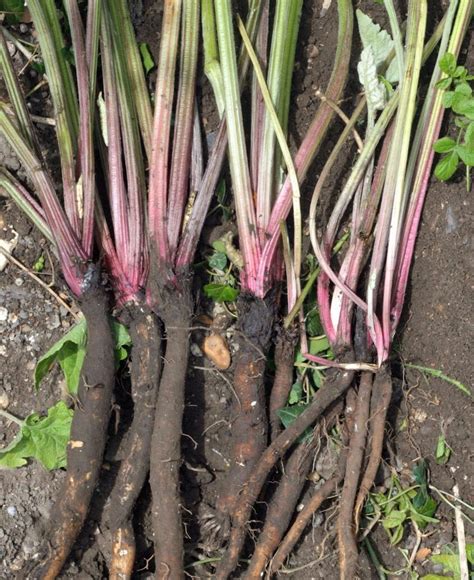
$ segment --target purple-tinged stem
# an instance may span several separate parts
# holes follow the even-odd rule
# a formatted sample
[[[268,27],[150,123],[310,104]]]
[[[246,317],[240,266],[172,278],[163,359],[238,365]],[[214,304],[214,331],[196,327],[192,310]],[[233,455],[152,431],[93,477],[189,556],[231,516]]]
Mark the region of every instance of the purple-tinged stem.
[[[183,9],[183,18],[181,42],[182,44],[179,87],[178,92],[175,119],[175,127],[169,185],[168,220],[168,230],[169,248],[171,259],[175,257],[182,228],[182,220],[185,208],[188,191],[188,183],[192,145],[192,136],[193,130],[196,69],[198,52],[199,24],[199,2],[185,2]]]
[[[107,114],[106,118],[107,124],[108,185],[108,194],[113,226],[113,230],[118,256],[122,264],[126,264],[129,248],[129,228],[127,210],[127,201],[123,171],[122,146],[119,105],[114,66],[112,58],[112,41],[109,22],[106,22],[104,17],[102,24],[101,46],[104,92]]]
[[[152,259],[158,259],[162,267],[170,265],[171,259],[168,237],[167,215],[170,135],[177,55],[179,40],[179,29],[182,0],[165,0],[161,42],[155,98],[155,107],[152,143],[152,153],[150,169],[148,209],[150,237],[153,245],[152,250]]]
[[[91,104],[90,81],[89,72],[86,57],[86,50],[83,27],[81,18],[76,0],[71,0],[65,4],[67,11],[75,57],[75,64],[79,105],[79,154],[82,183],[82,191],[76,194],[82,197],[82,219],[82,245],[86,254],[90,258],[92,254],[93,246],[94,215],[95,181],[94,147],[93,142],[93,114],[94,108]]]

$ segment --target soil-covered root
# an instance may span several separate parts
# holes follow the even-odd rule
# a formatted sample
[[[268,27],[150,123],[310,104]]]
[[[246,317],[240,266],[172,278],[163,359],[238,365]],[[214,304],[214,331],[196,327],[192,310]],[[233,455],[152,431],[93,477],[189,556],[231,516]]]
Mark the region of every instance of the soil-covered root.
[[[151,442],[155,415],[155,407],[161,370],[161,333],[156,315],[144,306],[133,306],[128,309],[130,334],[132,340],[131,363],[131,389],[134,406],[132,423],[127,433],[123,453],[124,457],[122,461],[110,496],[106,506],[106,521],[116,537],[120,536],[120,531],[128,528],[133,508],[145,481],[149,470]]]
[[[238,306],[239,314],[239,348],[234,358],[234,389],[237,399],[232,402],[233,417],[231,430],[232,436],[230,458],[231,465],[222,484],[216,507],[223,537],[227,534],[229,518],[233,515],[234,507],[240,491],[267,446],[268,420],[266,410],[264,375],[275,315],[274,296],[263,300],[244,294],[239,300]]]
[[[156,578],[171,580],[181,579],[184,575],[183,566],[184,549],[181,510],[180,478],[181,456],[181,442],[184,400],[192,309],[192,302],[189,281],[185,278],[177,289],[168,287],[160,290],[159,314],[165,324],[166,332],[166,346],[163,369],[157,399],[153,432],[150,463],[150,482],[152,493],[152,510],[155,548]]]
[[[370,421],[369,425],[370,439],[370,445],[369,460],[360,484],[354,511],[355,515],[354,520],[357,529],[360,514],[367,495],[374,483],[380,463],[382,455],[385,431],[385,422],[392,395],[392,381],[390,368],[388,364],[380,368],[376,374],[373,383],[371,400],[370,405]]]
[[[265,518],[264,526],[260,534],[246,574],[246,578],[259,578],[263,576],[267,564],[278,547],[289,525],[304,487],[314,458],[315,449],[320,443],[321,438],[326,431],[332,428],[340,415],[343,406],[342,401],[333,405],[325,420],[318,423],[310,441],[303,441],[298,444],[285,463],[282,476],[277,489],[269,502]]]
[[[123,522],[121,526],[114,531],[112,547],[112,557],[109,575],[109,580],[131,580],[135,560],[136,548],[134,533],[131,520]]]
[[[357,565],[358,557],[356,534],[354,527],[354,505],[357,493],[363,463],[366,442],[373,377],[372,373],[364,372],[361,376],[357,399],[357,405],[354,418],[354,423],[349,444],[349,449],[344,478],[344,483],[341,495],[340,508],[337,527],[338,533],[340,571],[340,580],[348,580],[352,578]]]
[[[223,580],[229,577],[236,567],[244,543],[247,527],[247,523],[250,518],[253,505],[261,491],[267,477],[269,473],[276,463],[295,442],[300,435],[309,427],[313,425],[332,403],[342,396],[351,385],[354,375],[353,371],[348,370],[330,369],[327,374],[325,382],[315,395],[311,404],[298,418],[277,437],[265,451],[254,468],[249,479],[243,488],[236,504],[232,518],[232,527],[227,550],[217,568],[215,576],[216,580]],[[353,360],[353,355],[350,351],[346,353],[340,353],[339,359],[346,361]]]
[[[109,319],[109,307],[107,297],[102,288],[95,288],[86,292],[81,301],[81,308],[87,323],[87,353],[83,365],[77,398],[77,403],[72,422],[70,439],[67,450],[67,474],[50,517],[50,529],[46,534],[39,552],[40,562],[25,573],[25,578],[51,580],[58,576],[86,519],[91,499],[100,473],[105,445],[110,414],[115,372],[114,361],[114,346]]]
[[[270,397],[270,408],[269,412],[270,418],[270,426],[271,440],[274,440],[281,432],[282,426],[278,411],[286,405],[293,381],[295,342],[294,336],[288,331],[282,330],[277,339],[275,350],[275,376]]]
[[[344,476],[345,464],[347,457],[347,451],[343,450],[341,453],[336,473],[331,478],[324,482],[318,490],[313,495],[303,509],[298,515],[281,542],[270,563],[268,572],[269,576],[278,572],[287,558],[291,553],[294,547],[301,537],[304,531],[311,521],[314,514],[328,498],[335,494]]]
[[[308,473],[311,467],[314,449],[314,442],[306,443],[300,443],[293,452],[285,464],[285,471],[271,500],[265,518],[265,523],[252,556],[245,578],[249,579],[260,578],[269,560],[277,547],[291,520],[296,505],[306,482]]]

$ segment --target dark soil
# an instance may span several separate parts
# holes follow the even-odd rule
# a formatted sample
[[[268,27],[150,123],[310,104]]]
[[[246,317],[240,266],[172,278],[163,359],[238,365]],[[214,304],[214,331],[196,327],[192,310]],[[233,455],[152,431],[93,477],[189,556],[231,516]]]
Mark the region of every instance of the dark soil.
[[[390,474],[388,463],[395,467],[404,485],[408,485],[414,462],[421,457],[428,459],[432,486],[451,494],[454,483],[459,486],[461,499],[472,504],[474,472],[470,435],[473,417],[472,400],[454,386],[404,366],[404,362],[434,368],[472,388],[474,381],[471,351],[474,340],[473,310],[474,306],[474,215],[472,198],[461,176],[447,185],[432,181],[426,201],[405,310],[392,368],[395,379],[395,391],[389,411],[390,428],[389,443],[383,454],[387,461],[376,480],[379,486]],[[199,534],[216,504],[219,489],[229,469],[233,393],[232,384],[233,368],[220,372],[201,354],[202,329],[192,332],[182,444],[184,464],[181,470],[187,565],[213,552],[212,536]],[[23,418],[33,411],[44,412],[65,394],[63,379],[58,370],[50,374],[36,394],[33,388],[32,374],[37,360],[74,322],[72,317],[52,296],[12,264],[0,273],[0,401],[12,413]],[[11,579],[38,548],[42,533],[66,473],[61,470],[49,473],[35,462],[15,471],[0,471],[0,578]],[[315,89],[324,88],[330,74],[337,34],[336,4],[333,0],[328,13],[321,18],[322,0],[305,4],[301,41],[295,66],[295,95],[291,119],[291,146],[298,146],[318,104]],[[100,516],[110,488],[110,474],[122,456],[118,438],[111,440],[90,523],[86,526],[61,577],[98,580],[106,577],[111,548],[110,533]],[[337,578],[336,522],[337,504],[326,501],[288,563],[296,578]],[[12,229],[20,234],[14,256],[30,269],[42,253],[51,252],[47,243],[6,199],[0,198],[0,239],[11,239]],[[153,570],[150,495],[147,487],[139,498],[134,521],[137,544],[136,578],[151,578]],[[377,525],[370,536],[386,568],[397,570],[406,564],[399,547],[411,551],[417,539],[409,525],[399,546],[390,546],[384,529]],[[145,0],[135,3],[139,40],[148,42],[156,54],[161,16],[160,1]],[[456,539],[453,509],[440,501],[437,525],[429,525],[421,545],[435,552]],[[314,471],[325,481],[335,472],[337,457],[330,446],[316,455]],[[216,128],[217,118],[208,84],[201,78],[201,103],[208,133]],[[50,265],[47,259],[43,279],[72,303],[63,286],[54,256]],[[337,121],[330,131],[329,140],[314,165],[302,190],[309,196],[324,155],[339,127]],[[434,455],[439,434],[444,433],[453,453],[446,465],[437,465]],[[125,378],[116,387],[116,397],[126,417],[131,400]],[[327,200],[340,183],[340,176],[350,164],[350,147],[346,158],[325,190]],[[6,444],[15,434],[15,426],[0,418],[0,445]],[[0,162],[17,171],[20,167],[0,141]],[[234,356],[238,348],[238,335],[232,323],[225,334]],[[438,571],[427,559],[414,564],[420,575]],[[198,301],[199,313],[222,314],[218,307]],[[378,578],[364,555],[361,578]],[[298,509],[304,505],[318,483],[311,477]],[[372,14],[380,15],[382,9],[367,0],[357,4]],[[187,569],[198,578],[209,577],[201,565]],[[355,76],[345,91],[348,96],[359,91]],[[445,2],[439,1],[430,17],[436,18]],[[473,540],[474,530],[467,527],[468,542]],[[351,101],[341,105],[350,112]]]

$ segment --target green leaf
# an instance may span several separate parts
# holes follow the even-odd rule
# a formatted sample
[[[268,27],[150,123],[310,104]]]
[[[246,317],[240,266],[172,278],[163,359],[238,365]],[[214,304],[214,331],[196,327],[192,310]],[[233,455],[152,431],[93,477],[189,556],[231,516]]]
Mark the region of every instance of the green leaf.
[[[127,328],[122,324],[116,321],[117,320],[112,320],[112,330],[114,337],[114,344],[116,364],[117,364],[124,360],[128,357],[128,351],[132,344],[132,340],[129,333]]]
[[[141,56],[143,66],[146,74],[148,74],[155,66],[154,60],[147,43],[139,43],[139,49]]]
[[[225,254],[226,250],[226,248],[225,243],[221,240],[217,240],[213,242],[212,247],[218,252],[220,252]]]
[[[87,350],[87,328],[85,319],[83,319],[74,326],[39,359],[35,369],[34,378],[35,389],[39,387],[40,383],[56,362],[60,365],[65,377],[67,387],[69,393],[75,395],[78,391],[81,370],[83,365]],[[127,358],[128,354],[127,347],[130,347],[132,343],[130,336],[126,327],[112,319],[111,329],[114,336],[115,352],[116,364]]]
[[[326,336],[319,336],[321,337],[311,338],[309,342],[309,353],[313,355],[317,355],[325,352],[330,349],[330,345],[329,341]]]
[[[442,465],[447,463],[450,457],[451,449],[447,443],[444,434],[440,434],[438,438],[435,453],[435,459],[436,463]]]
[[[451,76],[454,78],[458,78],[466,76],[468,71],[467,70],[465,67],[461,66],[457,66],[455,70],[452,74]]]
[[[360,61],[357,66],[357,69],[360,82],[364,88],[367,100],[374,110],[381,110],[384,108],[386,101],[386,90],[384,84],[379,79],[377,72],[375,57],[372,48],[369,46],[362,50]]]
[[[474,148],[474,122],[472,122],[468,125],[464,138],[464,142],[468,147],[473,148]]]
[[[442,103],[445,108],[451,108],[454,94],[455,94],[454,91],[446,91],[442,96]]]
[[[308,408],[309,404],[303,403],[294,405],[288,406],[278,410],[277,413],[284,427],[287,428]],[[299,437],[298,441],[301,442],[307,441],[312,435],[313,431],[310,427]]]
[[[452,151],[456,146],[456,142],[452,139],[448,137],[442,137],[444,138],[439,139],[434,143],[433,148],[436,153],[446,153]]]
[[[24,0],[2,0],[0,4],[0,12],[5,13],[5,23],[10,24],[15,24],[21,21],[24,13],[25,8],[25,4]]]
[[[206,296],[212,299],[216,302],[234,302],[239,294],[239,290],[228,285],[215,283],[212,283],[204,285],[203,289]]]
[[[48,410],[46,418],[34,413],[27,417],[20,429],[20,433],[8,447],[0,452],[0,466],[12,468],[20,467],[26,464],[28,458],[36,458],[48,471],[66,466],[66,449],[69,438],[73,411],[66,406],[64,402],[60,401]]]
[[[439,554],[431,556],[431,560],[436,564],[440,564],[449,572],[453,573],[454,578],[460,578],[460,571],[459,556],[456,554]]]
[[[397,510],[392,510],[389,515],[386,516],[383,520],[383,527],[388,530],[397,527],[401,525],[405,522],[407,518],[407,514],[405,511]]]
[[[35,369],[34,378],[35,388],[38,388],[41,382],[56,361],[59,363],[64,373],[68,390],[72,394],[77,394],[79,383],[80,373],[86,352],[87,330],[85,319],[82,319],[65,335],[58,341],[39,359]]]
[[[324,332],[324,330],[320,318],[319,313],[316,307],[312,307],[308,312],[306,316],[306,328],[307,332],[310,337],[321,336]]]
[[[373,22],[369,16],[364,13],[358,8],[356,12],[357,17],[359,32],[364,50],[370,46],[374,57],[375,65],[378,68],[386,60],[394,45],[393,39],[388,32],[382,29],[377,23]]]
[[[45,266],[45,258],[43,254],[41,254],[39,258],[37,260],[33,265],[32,269],[36,272],[42,272]]]
[[[429,574],[420,578],[422,579],[420,580],[446,580],[450,577],[445,576],[441,576],[436,574]]]
[[[442,72],[443,72],[447,75],[451,76],[455,75],[457,63],[456,62],[456,58],[453,54],[449,53],[445,53],[441,58],[439,62],[439,66]]]
[[[449,77],[447,78],[442,79],[436,83],[436,87],[441,90],[445,90],[449,89],[452,83],[452,79]]]
[[[288,397],[288,405],[293,405],[299,403],[300,403],[301,400],[303,395],[303,386],[301,382],[298,381],[293,384]]]
[[[208,261],[210,268],[222,271],[226,268],[228,260],[226,254],[223,252],[214,252],[211,256]]]
[[[402,540],[404,532],[404,528],[403,524],[399,524],[391,534],[391,536],[390,541],[391,545],[395,545],[399,543]]]
[[[474,147],[470,146],[470,147],[463,145],[459,145],[456,149],[459,156],[465,165],[470,167],[474,167]]]
[[[470,120],[474,120],[474,98],[468,96],[461,93],[455,93],[452,100],[452,110],[456,113],[464,116],[470,119]]]
[[[442,157],[438,162],[435,168],[435,175],[438,180],[442,181],[446,181],[450,179],[456,171],[458,166],[459,161],[459,157],[455,150],[449,154]]]
[[[455,90],[455,94],[462,94],[469,97],[472,95],[472,89],[469,84],[470,83],[464,82],[460,82],[462,83],[457,84]]]

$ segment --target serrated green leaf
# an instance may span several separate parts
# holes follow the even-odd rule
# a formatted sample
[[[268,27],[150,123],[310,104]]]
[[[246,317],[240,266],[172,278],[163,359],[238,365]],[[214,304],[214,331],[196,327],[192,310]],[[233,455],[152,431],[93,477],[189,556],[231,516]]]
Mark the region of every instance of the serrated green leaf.
[[[208,262],[210,267],[211,268],[222,271],[226,268],[228,260],[226,255],[224,252],[220,252],[216,251],[210,257]]]
[[[457,84],[454,91],[455,93],[462,94],[468,97],[472,95],[472,89],[468,83],[466,82],[462,82],[458,84]]]
[[[377,23],[373,22],[369,16],[364,13],[358,8],[356,12],[357,17],[359,32],[362,42],[363,48],[371,47],[374,58],[377,70],[386,59],[394,46],[393,40],[389,33],[380,27]]]
[[[142,61],[143,66],[146,74],[148,74],[155,66],[154,60],[147,43],[139,43],[139,49]]]
[[[239,294],[239,290],[228,285],[224,284],[211,283],[204,285],[203,289],[206,296],[212,299],[216,302],[234,302]]]
[[[5,13],[5,24],[15,24],[21,21],[24,13],[25,8],[25,4],[24,0],[2,0],[0,4],[0,12]]]
[[[452,139],[448,137],[444,137],[440,139],[439,139],[434,143],[433,148],[435,152],[440,153],[446,153],[452,151],[456,146],[456,142]]]
[[[48,470],[58,469],[66,466],[66,448],[69,440],[73,411],[66,406],[65,402],[61,401],[49,409],[46,417],[41,417],[36,412],[27,417],[21,426],[19,434],[8,448],[0,452],[0,466],[12,468],[19,467],[26,464],[26,459],[35,458]]]
[[[379,79],[377,72],[376,63],[372,48],[369,46],[362,51],[360,60],[357,66],[357,69],[360,82],[364,88],[367,100],[374,110],[382,110],[386,103],[386,90],[384,85]]]
[[[445,53],[441,58],[439,62],[439,66],[442,72],[450,76],[452,76],[456,71],[457,62],[456,64],[456,58],[453,54],[449,53]]]
[[[470,167],[474,167],[474,148],[463,145],[459,145],[456,149],[459,156],[465,165]]]
[[[474,122],[472,122],[468,125],[464,138],[464,142],[468,147],[473,148],[474,148]]]
[[[298,381],[293,384],[288,397],[288,405],[294,405],[300,402],[302,398],[303,394],[303,386],[301,382]]]
[[[442,102],[444,107],[447,108],[451,108],[453,98],[454,94],[454,91],[447,91],[443,94],[442,98]]]
[[[453,176],[457,169],[459,161],[459,157],[455,150],[449,154],[442,157],[438,162],[435,168],[435,175],[438,180],[443,181],[447,181]]]
[[[85,318],[83,319],[74,326],[39,359],[35,369],[34,380],[35,388],[38,388],[41,382],[55,362],[59,362],[64,373],[69,392],[76,395],[78,389],[80,372],[85,357],[86,349],[87,330]]]
[[[468,96],[461,93],[455,93],[453,96],[451,108],[456,113],[464,116],[471,120],[474,120],[474,98]]]

